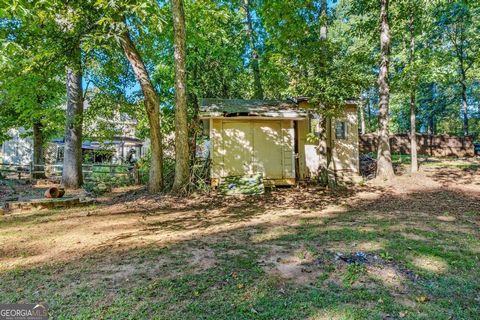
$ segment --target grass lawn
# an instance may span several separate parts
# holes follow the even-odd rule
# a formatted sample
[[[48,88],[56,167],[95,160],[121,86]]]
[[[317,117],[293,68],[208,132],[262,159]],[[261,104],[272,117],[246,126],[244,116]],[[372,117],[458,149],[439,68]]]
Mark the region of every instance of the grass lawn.
[[[187,199],[148,196],[143,194],[113,197],[95,206],[75,209],[32,212],[0,217],[0,303],[47,302],[55,319],[452,319],[478,319],[480,312],[480,178],[476,170],[465,170],[462,165],[448,162],[443,166],[423,166],[419,176],[400,176],[395,186],[370,183],[347,190],[333,192],[316,189],[280,189],[267,195],[246,197],[197,196]]]

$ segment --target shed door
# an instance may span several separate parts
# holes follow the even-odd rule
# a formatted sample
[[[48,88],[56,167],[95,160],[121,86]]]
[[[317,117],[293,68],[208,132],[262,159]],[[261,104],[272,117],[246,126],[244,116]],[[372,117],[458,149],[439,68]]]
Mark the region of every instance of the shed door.
[[[223,163],[225,176],[239,176],[251,174],[253,173],[252,166],[253,168],[252,160],[253,144],[252,137],[251,122],[243,121],[223,121],[223,132],[222,136],[224,154],[223,157]]]
[[[273,120],[260,121],[236,120],[234,121],[222,121],[222,141],[223,147],[219,152],[222,159],[222,176],[239,176],[260,173],[264,179],[272,179],[295,178],[293,158],[293,128],[289,121]]]
[[[283,179],[283,152],[282,154],[283,146],[282,129],[280,121],[267,121],[257,122],[257,121],[252,124],[254,124],[253,136],[254,154],[255,165],[254,166],[254,171],[258,173],[262,173],[264,178],[269,179]]]

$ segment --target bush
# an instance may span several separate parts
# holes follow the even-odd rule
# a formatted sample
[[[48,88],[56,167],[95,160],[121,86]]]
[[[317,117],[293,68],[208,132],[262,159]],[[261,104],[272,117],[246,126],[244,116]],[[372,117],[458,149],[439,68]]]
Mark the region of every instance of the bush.
[[[111,191],[114,187],[121,187],[131,185],[135,182],[133,180],[130,176],[127,167],[114,167],[114,171],[110,171],[111,167],[96,167],[94,166],[92,171],[93,171],[88,180],[84,185],[84,189],[88,192],[96,194],[100,194]]]
[[[171,158],[163,158],[163,167],[164,189],[167,190],[171,190],[173,183],[175,168],[175,160]],[[151,153],[147,152],[144,157],[141,158],[137,163],[138,168],[140,176],[140,182],[146,185],[149,180],[149,174],[151,159]]]

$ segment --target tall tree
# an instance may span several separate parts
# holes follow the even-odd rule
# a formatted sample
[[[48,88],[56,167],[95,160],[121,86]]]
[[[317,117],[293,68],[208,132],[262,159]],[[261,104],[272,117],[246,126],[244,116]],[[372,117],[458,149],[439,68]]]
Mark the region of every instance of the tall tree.
[[[122,48],[135,74],[135,76],[140,85],[144,98],[144,104],[150,128],[151,158],[148,186],[148,192],[153,193],[160,192],[163,188],[163,158],[162,135],[160,128],[160,100],[150,78],[148,71],[142,58],[135,45],[131,39],[128,27],[124,24],[119,39]]]
[[[416,82],[415,76],[413,76],[410,91],[410,143],[411,165],[411,173],[418,172],[417,146],[416,131]],[[415,60],[415,12],[414,14],[415,8],[411,6],[410,10],[409,29],[410,43],[409,56],[409,60],[410,64],[414,64]]]
[[[94,5],[104,18],[98,23],[104,28],[99,35],[105,38],[104,45],[108,46],[110,40],[115,39],[120,46],[130,66],[143,94],[143,102],[148,125],[148,129],[150,140],[150,151],[151,155],[149,172],[148,191],[153,194],[164,189],[163,173],[163,135],[161,129],[161,123],[160,96],[151,77],[153,62],[145,59],[147,55],[145,51],[149,53],[160,49],[156,47],[159,43],[155,39],[163,22],[159,15],[160,11],[159,3],[154,1],[132,0],[97,0]]]
[[[431,21],[428,17],[426,13],[431,8],[427,8],[427,3],[422,0],[404,0],[395,2],[391,15],[394,25],[392,32],[394,40],[395,61],[393,81],[395,90],[394,99],[401,101],[408,101],[408,112],[403,110],[404,102],[392,108],[400,110],[398,113],[409,117],[403,122],[400,115],[395,118],[397,130],[400,132],[409,128],[410,144],[411,166],[411,172],[414,173],[418,171],[417,143],[416,131],[417,133],[417,89],[418,83],[431,76],[432,67],[429,62],[430,51],[429,48],[429,40],[420,38],[428,29]],[[422,44],[421,50],[417,50],[418,43]]]
[[[47,13],[56,24],[59,33],[51,37],[59,37],[56,41],[64,45],[63,52],[66,70],[67,107],[65,129],[64,159],[62,175],[62,183],[64,187],[75,189],[80,187],[83,183],[82,162],[83,158],[82,153],[83,115],[83,83],[82,47],[84,41],[97,26],[97,22],[99,18],[97,11],[92,7],[90,1],[70,1],[66,3],[62,1],[53,1],[50,3],[42,3],[42,10]]]
[[[64,158],[62,176],[62,185],[67,188],[77,189],[83,184],[82,161],[82,136],[83,114],[83,99],[82,76],[81,53],[79,43],[72,51],[70,55],[66,70],[67,75],[66,79],[67,99],[67,114],[65,128]]]
[[[379,74],[378,79],[380,101],[379,102],[379,123],[378,142],[377,177],[384,179],[390,179],[394,176],[389,139],[389,104],[390,92],[388,75],[389,67],[390,45],[390,32],[388,16],[389,14],[389,0],[380,0],[380,47],[381,57]]]
[[[62,59],[63,50],[59,50],[58,41],[54,35],[59,35],[57,25],[44,17],[52,13],[41,6],[37,7],[28,2],[19,2],[16,6],[9,3],[1,3],[0,8],[0,17],[2,24],[0,35],[3,44],[0,53],[1,103],[0,115],[2,119],[0,129],[0,139],[9,128],[22,127],[26,129],[26,134],[33,136],[33,153],[32,158],[34,173],[34,178],[44,178],[44,144],[51,137],[61,135],[60,131],[64,121],[64,115],[60,107],[64,101],[65,91],[62,75]],[[53,62],[53,58],[59,58],[58,61]]]
[[[253,24],[251,12],[251,5],[250,0],[243,0],[243,9],[245,13],[246,25],[246,32],[248,40],[250,52],[250,63],[254,79],[254,99],[263,99],[263,89],[261,79],[260,69],[259,62],[259,55],[258,50],[256,45],[256,41]]]
[[[175,174],[173,188],[173,192],[179,192],[185,187],[189,180],[190,175],[189,164],[188,121],[187,117],[186,68],[186,32],[184,6],[183,0],[171,0],[174,35],[174,50],[175,72],[175,98],[176,102],[175,113]]]
[[[322,114],[319,125],[319,143],[318,147],[321,158],[320,167],[320,182],[324,185],[328,185],[330,182],[328,169],[331,162],[331,157],[332,147],[329,143],[329,140],[327,136],[328,132],[327,128],[329,124],[329,120],[327,114]],[[328,62],[328,45],[327,41],[328,31],[328,5],[326,0],[322,0],[321,3],[319,19],[320,31],[319,35],[321,58],[319,59],[319,63],[322,76],[326,76],[325,71],[325,66]],[[321,109],[325,109],[324,101],[320,101]]]
[[[460,87],[461,107],[463,127],[463,135],[469,135],[468,96],[468,90],[470,79],[470,74],[475,64],[479,61],[480,51],[480,26],[478,5],[473,2],[463,0],[461,1],[442,1],[438,8],[437,14],[438,18],[437,24],[438,28],[438,34],[442,41],[439,45],[442,52],[446,57],[446,61],[453,59],[455,62],[457,76],[455,79]]]

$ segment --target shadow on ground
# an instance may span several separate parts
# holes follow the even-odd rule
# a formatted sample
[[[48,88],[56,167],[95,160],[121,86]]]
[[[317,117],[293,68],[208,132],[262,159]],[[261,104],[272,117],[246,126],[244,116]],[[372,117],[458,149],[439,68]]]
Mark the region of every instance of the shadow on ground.
[[[426,189],[399,193],[383,188],[362,187],[352,191],[284,190],[257,197],[200,197],[189,199],[137,195],[125,203],[121,199],[107,206],[91,207],[85,210],[53,211],[44,214],[13,217],[0,222],[2,244],[0,288],[4,302],[47,302],[56,318],[263,319],[419,319],[475,318],[479,311],[480,200],[477,194],[447,189]]]

